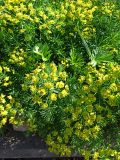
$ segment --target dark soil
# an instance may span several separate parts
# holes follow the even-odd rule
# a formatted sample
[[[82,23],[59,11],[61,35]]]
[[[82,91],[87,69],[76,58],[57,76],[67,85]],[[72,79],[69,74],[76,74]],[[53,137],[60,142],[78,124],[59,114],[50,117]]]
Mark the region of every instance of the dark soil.
[[[24,132],[17,132],[10,128],[11,129],[5,129],[6,133],[4,136],[0,137],[0,159],[3,160],[13,159],[13,158],[17,160],[25,160],[23,159],[29,160],[27,159],[36,160],[71,160],[81,160],[84,158],[81,158],[73,154],[72,157],[64,157],[60,158],[60,157],[55,155],[54,153],[50,153],[48,150],[48,148],[44,141],[39,136],[34,134],[32,135],[27,136]],[[74,158],[75,157],[77,158]]]

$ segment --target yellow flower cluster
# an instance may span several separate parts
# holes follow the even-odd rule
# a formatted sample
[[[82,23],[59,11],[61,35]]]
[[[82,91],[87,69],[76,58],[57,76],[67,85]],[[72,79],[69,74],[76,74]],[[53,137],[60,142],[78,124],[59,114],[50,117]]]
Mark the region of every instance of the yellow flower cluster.
[[[23,49],[21,49],[15,48],[12,53],[10,53],[9,63],[10,61],[12,64],[16,64],[21,66],[25,66],[25,61],[24,61],[26,56],[27,56]]]
[[[72,127],[73,129],[73,123],[74,125],[74,130],[73,134],[74,134],[79,138],[82,140],[87,141],[89,141],[91,137],[94,138],[96,138],[100,130],[99,123],[98,121],[98,124],[96,119],[101,115],[96,115],[96,112],[93,111],[93,107],[92,105],[90,106],[86,106],[86,110],[85,111],[85,106],[82,106],[82,103],[81,105],[73,109],[71,106],[70,108],[70,106],[65,109],[66,115],[69,115],[69,118],[66,119],[65,122],[66,127],[70,129]],[[70,134],[65,132],[65,137],[69,135]]]
[[[22,123],[22,120],[18,119],[17,119],[16,115],[19,109],[19,113],[18,113],[19,115],[23,113],[23,109],[21,107],[20,103],[16,102],[15,101],[13,97],[11,95],[7,96],[1,93],[0,98],[0,128],[1,128],[8,122],[11,124],[18,124]]]
[[[100,8],[103,14],[108,14],[106,15],[111,16],[115,8],[115,6],[113,2],[106,2],[103,4],[105,5]]]
[[[106,149],[102,148],[102,149],[97,150],[99,151],[94,152],[93,156],[93,160],[98,160],[100,156],[101,158],[103,156],[110,157],[107,159],[112,158],[114,157],[116,160],[119,160],[120,156],[120,152],[117,152],[117,151],[110,148]]]
[[[63,59],[61,62],[61,64],[65,66],[65,67],[69,67],[70,63],[69,65],[70,62],[66,59]]]
[[[25,0],[16,1],[16,0],[11,1],[7,0],[4,0],[4,6],[3,4],[0,8],[0,19],[2,19],[2,21],[5,26],[9,23],[16,25],[17,24],[21,21],[25,20],[26,21],[34,22],[34,24],[37,20],[37,22],[39,21],[36,17],[36,15],[35,17],[36,12],[34,8],[32,3],[28,3],[28,5]],[[26,29],[24,28],[20,28],[21,33],[22,32],[26,31]]]
[[[4,107],[4,105],[6,102],[5,97],[4,99],[5,95],[1,94],[0,97],[0,128],[6,124],[7,121],[7,117],[6,119],[8,112],[7,110],[11,107],[11,105],[7,104],[6,103],[7,109]]]
[[[114,63],[110,63],[106,64],[102,64],[99,68],[98,70],[90,65],[88,65],[82,75],[78,78],[79,83],[79,87],[76,89],[76,93],[79,98],[75,99],[74,105],[72,107],[72,101],[70,105],[64,108],[65,117],[63,119],[65,125],[64,129],[61,134],[56,131],[53,131],[52,133],[47,136],[47,140],[46,142],[50,147],[50,151],[54,152],[58,154],[65,155],[67,154],[69,156],[71,153],[71,149],[73,149],[75,145],[69,144],[70,139],[77,137],[80,141],[85,142],[89,142],[94,139],[97,139],[99,135],[101,132],[102,127],[106,125],[107,121],[112,120],[110,119],[114,117],[113,116],[111,112],[111,108],[108,107],[111,106],[117,106],[119,105],[117,101],[118,100],[119,102],[120,98],[120,87],[119,83],[120,77],[120,67],[118,64]],[[93,156],[95,160],[100,156],[101,152],[95,152]],[[84,150],[85,156],[86,157],[90,157],[91,153]],[[101,100],[97,97],[98,95],[99,94],[100,94]],[[63,87],[62,83],[60,87]],[[59,86],[60,85],[56,83],[56,85],[58,85]],[[64,147],[64,151],[63,153],[63,149]],[[104,111],[104,114],[100,114],[103,113]]]
[[[49,149],[50,152],[54,152],[55,154],[59,154],[60,152],[61,156],[69,155],[68,156],[72,155],[71,154],[71,147],[68,147],[68,146],[64,144],[63,138],[60,136],[59,136],[57,131],[52,132],[54,133],[48,135],[47,138],[46,143],[50,146]]]
[[[118,64],[114,63],[109,63],[111,64],[106,64],[102,66],[101,67],[99,71],[96,71],[96,79],[97,77],[96,83],[99,84],[97,85],[101,87],[101,91],[101,95],[104,100],[107,100],[109,105],[112,106],[117,106],[117,101],[120,97],[120,87],[119,83],[120,75],[120,66]],[[103,87],[100,86],[105,86]]]
[[[96,1],[89,0],[85,1],[86,0],[64,0],[64,2],[59,2],[53,3],[53,5],[49,4],[45,7],[36,6],[33,1],[28,2],[24,0],[17,1],[15,0],[11,1],[5,0],[3,4],[0,8],[0,20],[1,18],[3,25],[8,27],[8,32],[13,33],[13,29],[9,27],[9,23],[13,25],[20,24],[18,30],[22,33],[28,31],[26,25],[23,25],[23,21],[28,22],[39,27],[40,31],[42,31],[49,36],[49,35],[55,31],[58,31],[62,33],[60,34],[64,34],[65,30],[65,26],[67,25],[76,24],[72,27],[75,28],[69,34],[74,37],[75,32],[79,32],[80,29],[82,34],[85,38],[89,38],[91,34],[92,34],[97,31],[96,30],[93,26],[92,22],[93,20],[95,11],[97,11],[101,12],[105,14],[112,15],[115,5],[107,2],[104,2],[101,7],[97,6],[97,5]],[[55,7],[54,5],[58,5],[60,7]],[[27,27],[31,30],[32,30],[32,27]],[[2,28],[3,30],[6,28]]]
[[[119,160],[119,155],[120,153],[115,150],[111,149],[112,148],[106,149],[103,147],[101,147],[103,148],[93,152],[93,154],[91,154],[91,151],[84,149],[81,150],[82,155],[84,156],[85,160],[89,160],[91,156],[93,160],[98,160],[102,158],[103,157],[105,157],[105,159],[109,159],[109,160],[113,158],[115,158],[115,160]]]
[[[0,84],[1,88],[2,86],[6,87],[10,85],[12,82],[11,83],[10,78],[10,77],[6,74],[10,72],[10,71],[9,67],[6,66],[2,67],[4,66],[0,66]]]
[[[94,29],[92,25],[93,15],[96,10],[97,10],[97,6],[94,6],[94,3],[90,0],[86,1],[82,0],[73,1],[75,0],[69,1],[71,0],[65,0],[63,3],[62,1],[59,5],[61,6],[57,9],[53,8],[55,7],[50,6],[46,8],[48,15],[44,10],[39,12],[41,17],[44,21],[44,23],[39,26],[39,29],[42,30],[46,30],[49,34],[56,30],[61,31],[59,32],[64,33],[64,27],[66,19],[69,19],[68,23],[66,22],[67,26],[68,25],[71,23],[69,22],[73,23],[76,21],[81,25],[82,23],[83,28],[83,32],[82,34],[87,36],[89,35],[90,37],[89,33],[95,32],[95,27]],[[79,28],[80,26],[77,29],[75,26],[74,30],[77,31],[82,28]],[[72,36],[74,36],[74,34],[72,33],[69,34]]]
[[[22,123],[22,119],[15,119],[17,118],[15,114],[20,115],[23,113],[23,110],[19,102],[15,101],[13,97],[10,95],[6,93],[5,95],[6,88],[4,87],[11,87],[9,86],[13,83],[10,80],[10,76],[8,75],[12,72],[11,71],[13,72],[10,68],[4,65],[5,66],[0,66],[0,128],[2,128],[8,121],[11,124],[18,124]],[[19,114],[18,112],[19,110]]]
[[[9,23],[13,24],[17,24],[24,20],[27,22],[28,21],[29,21],[34,24],[36,23],[40,24],[39,27],[40,30],[44,30],[46,33],[50,34],[55,30],[57,30],[61,32],[62,33],[64,33],[64,23],[66,19],[66,18],[73,22],[77,20],[80,24],[81,22],[83,26],[83,32],[84,36],[85,34],[87,35],[90,33],[95,31],[91,24],[93,17],[94,12],[97,10],[97,6],[94,6],[93,2],[90,0],[89,0],[85,2],[84,0],[76,0],[78,1],[71,0],[73,1],[65,0],[66,1],[60,3],[58,9],[55,9],[54,5],[52,6],[48,6],[40,10],[38,10],[37,11],[36,6],[33,5],[33,2],[26,3],[26,1],[21,0],[17,2],[18,1],[11,1],[5,0],[5,1],[4,5],[0,7],[0,19],[1,17],[3,23],[5,26]],[[26,28],[24,25],[20,26],[19,31],[22,33],[28,30]],[[8,30],[11,34],[13,32],[10,27]],[[70,34],[74,36],[74,34],[72,33]],[[75,27],[75,31],[77,31],[76,29]],[[69,21],[68,24],[69,26]]]
[[[66,83],[68,75],[67,74],[65,71],[59,70],[55,64],[56,63],[49,63],[51,64],[44,63],[40,63],[36,69],[31,73],[30,74],[26,74],[25,81],[25,82],[22,86],[23,90],[30,90],[31,94],[30,97],[31,95],[32,100],[35,104],[39,104],[44,109],[49,107],[49,105],[55,101],[55,102],[60,99],[65,97],[68,96],[69,92],[69,87]]]
[[[100,115],[96,115],[96,113],[94,110],[92,104],[90,107],[90,105],[85,108],[86,107],[81,105],[79,100],[77,107],[69,106],[64,109],[66,116],[64,119],[65,127],[63,131],[62,130],[62,134],[57,132],[58,131],[54,131],[50,134],[48,134],[46,142],[49,146],[49,150],[57,154],[59,154],[63,156],[65,155],[70,156],[71,154],[72,149],[74,149],[74,145],[70,144],[69,145],[70,140],[74,137],[76,137],[81,141],[86,142],[90,142],[91,138],[94,139],[96,139],[101,129],[100,128],[99,123],[103,122],[102,121],[101,119],[102,119]],[[97,121],[98,117],[101,120]],[[87,107],[87,111],[86,109]]]
[[[82,50],[79,50],[79,46],[76,44],[78,36],[78,34],[85,39],[91,38],[97,30],[98,31],[101,24],[98,25],[98,29],[94,28],[96,21],[96,15],[100,15],[106,18],[106,16],[112,20],[110,16],[115,15],[120,19],[120,12],[118,9],[115,14],[115,4],[107,1],[102,2],[99,0],[66,0],[53,2],[53,3],[45,1],[43,5],[41,0],[40,2],[33,0],[1,0],[0,5],[0,25],[1,37],[3,37],[2,43],[7,40],[7,37],[10,36],[5,45],[6,49],[5,58],[4,60],[4,55],[1,60],[0,73],[0,129],[7,123],[18,125],[24,123],[25,117],[28,124],[29,130],[36,133],[42,127],[38,120],[42,117],[43,111],[46,116],[43,120],[44,125],[46,126],[46,121],[51,131],[52,125],[54,126],[52,131],[47,136],[46,142],[49,146],[50,151],[63,156],[66,155],[71,156],[71,151],[77,148],[80,142],[83,146],[81,148],[87,147],[102,134],[102,128],[116,119],[115,114],[112,114],[120,104],[120,66],[116,63],[107,63],[97,67],[97,69],[88,64],[81,72],[79,78],[74,77],[74,73],[77,75],[74,71],[74,66],[72,69],[73,77],[69,77],[65,69],[66,67],[69,72],[72,65],[68,69],[70,62],[72,63],[72,54],[68,55],[63,52],[70,52],[70,47],[78,47],[78,51],[73,53],[73,60],[77,62],[77,56],[74,56],[74,53],[83,52],[84,48],[81,48],[82,44],[79,45]],[[48,47],[53,54],[53,55],[58,56],[57,62],[61,61],[61,65],[58,66],[54,63],[38,63],[42,58],[37,59],[35,54],[31,56],[27,54],[23,48],[32,50],[34,43],[38,42],[38,39],[44,43],[46,38],[46,44],[48,41]],[[22,87],[22,91],[14,96],[22,95],[24,99],[22,103],[26,106],[24,110],[16,97],[14,100],[9,91],[13,94],[13,91],[20,91],[14,85],[17,78],[13,78],[13,85],[9,86],[11,84],[12,74],[10,68],[5,65],[6,61],[16,70],[18,66],[26,67],[23,73],[28,71],[25,77],[22,77],[21,72],[16,75],[20,77],[21,81],[25,78]],[[103,149],[93,152],[93,159],[97,160],[105,151]],[[114,156],[119,159],[120,157],[116,151],[109,149],[106,152],[109,157]],[[89,151],[83,149],[82,153],[88,160],[90,155]],[[119,54],[119,50],[113,46],[114,49],[110,51],[112,55]],[[47,45],[40,50],[45,53],[42,53],[47,55]],[[53,125],[52,118],[56,120],[57,118],[57,125]],[[27,107],[27,112],[24,119],[25,110],[27,105],[29,105],[29,110]],[[36,54],[40,57],[41,53],[37,51],[36,47]],[[29,68],[27,68],[26,61],[28,59]],[[43,55],[42,60],[48,60]],[[21,48],[15,46],[20,43]],[[54,44],[59,46],[54,49]],[[56,53],[56,48],[58,48],[58,53]],[[38,67],[33,70],[33,66]],[[46,120],[50,115],[50,120]],[[34,64],[30,64],[30,62],[35,62]],[[57,116],[58,112],[62,113]],[[2,52],[5,50],[3,46]],[[59,53],[63,53],[62,57]],[[100,29],[100,34],[103,32]],[[42,133],[46,132],[44,129]],[[76,39],[74,44],[74,38]],[[49,44],[52,46],[49,48]],[[7,52],[13,50],[9,53]]]

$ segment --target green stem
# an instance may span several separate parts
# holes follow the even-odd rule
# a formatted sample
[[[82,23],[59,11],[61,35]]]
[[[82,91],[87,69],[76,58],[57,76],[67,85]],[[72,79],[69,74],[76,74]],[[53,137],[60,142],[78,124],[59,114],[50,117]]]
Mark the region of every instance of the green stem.
[[[88,45],[82,35],[78,29],[78,33],[80,36],[83,44],[89,57],[90,61],[92,61],[92,54]]]

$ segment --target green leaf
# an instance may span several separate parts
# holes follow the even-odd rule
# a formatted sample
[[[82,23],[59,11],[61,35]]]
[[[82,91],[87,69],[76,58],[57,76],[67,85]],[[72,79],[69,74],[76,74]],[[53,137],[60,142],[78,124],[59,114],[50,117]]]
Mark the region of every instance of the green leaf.
[[[37,43],[39,44],[36,44],[33,50],[33,52],[41,56],[41,59],[44,61],[48,61],[50,59],[51,55],[50,50],[49,52],[49,48],[47,44]]]

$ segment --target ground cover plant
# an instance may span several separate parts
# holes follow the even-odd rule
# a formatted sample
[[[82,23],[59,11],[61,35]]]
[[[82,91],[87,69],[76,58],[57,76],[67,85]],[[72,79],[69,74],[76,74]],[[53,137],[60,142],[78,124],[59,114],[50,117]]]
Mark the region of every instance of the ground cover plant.
[[[99,159],[104,160],[113,159],[120,160],[120,105],[120,2],[117,0],[58,0],[54,1],[50,0],[0,0],[0,132],[7,124],[18,125],[27,124],[28,132],[38,134],[43,137],[48,146],[50,151],[61,156],[69,156],[74,152],[84,156],[86,160],[92,157],[96,160]]]

